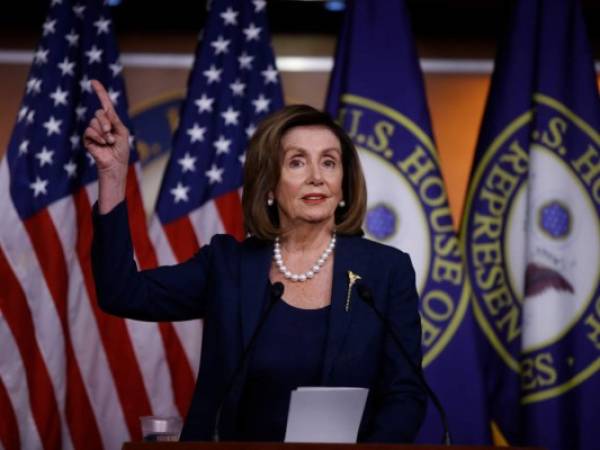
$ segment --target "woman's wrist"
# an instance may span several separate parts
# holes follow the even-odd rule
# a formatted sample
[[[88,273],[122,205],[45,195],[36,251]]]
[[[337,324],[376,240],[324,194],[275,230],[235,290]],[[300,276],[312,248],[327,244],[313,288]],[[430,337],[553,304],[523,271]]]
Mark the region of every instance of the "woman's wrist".
[[[123,170],[119,170],[120,174],[99,173],[98,209],[100,214],[108,214],[117,205],[122,202],[125,198],[127,178],[127,167]]]

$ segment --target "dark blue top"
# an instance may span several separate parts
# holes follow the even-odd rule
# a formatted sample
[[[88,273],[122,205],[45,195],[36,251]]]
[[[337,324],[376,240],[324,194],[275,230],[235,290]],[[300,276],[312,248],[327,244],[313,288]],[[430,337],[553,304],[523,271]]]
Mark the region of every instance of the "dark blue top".
[[[272,242],[251,238],[239,242],[227,235],[217,235],[190,259],[180,264],[139,271],[135,261],[129,228],[126,203],[122,202],[106,215],[94,214],[94,239],[92,249],[92,261],[99,305],[105,312],[137,320],[166,321],[204,318],[201,359],[196,386],[182,432],[182,441],[212,440],[217,409],[247,346],[260,321],[269,289],[267,282],[272,265],[273,247]],[[359,275],[371,291],[375,306],[386,315],[415,365],[421,364],[421,331],[414,271],[408,255],[396,249],[355,236],[346,236],[339,234],[334,257],[331,303],[327,320],[327,338],[322,357],[322,370],[318,385],[367,387],[370,391],[358,436],[359,441],[399,443],[413,441],[426,412],[426,395],[415,373],[384,330],[381,323],[367,304],[361,300],[356,288],[349,286],[349,271]],[[240,402],[247,379],[245,371],[225,402],[219,431],[224,441],[238,439]]]
[[[314,386],[320,384],[323,358],[328,327],[329,306],[317,309],[302,309],[291,306],[282,300],[275,305],[254,345],[254,349],[249,361],[247,381],[240,406],[238,427],[239,439],[245,441],[284,441],[291,391],[300,386]]]

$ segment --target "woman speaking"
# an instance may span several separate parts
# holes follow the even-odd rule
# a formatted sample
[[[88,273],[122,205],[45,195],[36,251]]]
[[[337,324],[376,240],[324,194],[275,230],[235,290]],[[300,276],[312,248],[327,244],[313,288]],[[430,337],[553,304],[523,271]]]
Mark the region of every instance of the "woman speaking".
[[[412,442],[424,417],[426,398],[416,374],[370,306],[359,297],[358,283],[367,287],[376,308],[383,312],[398,336],[414,366],[420,367],[420,323],[414,273],[409,257],[401,251],[362,238],[361,226],[366,208],[366,187],[357,153],[349,137],[329,116],[306,105],[287,106],[263,120],[248,145],[242,203],[247,237],[242,243],[227,235],[217,235],[192,258],[181,264],[139,272],[134,261],[125,202],[125,186],[129,156],[128,131],[118,117],[102,84],[92,82],[102,106],[85,132],[85,146],[98,164],[99,198],[94,213],[93,267],[99,303],[104,311],[123,317],[149,321],[172,321],[204,318],[202,350],[198,380],[182,434],[182,440],[211,440],[217,419],[220,438],[230,440],[283,441],[291,391],[300,386],[352,386],[370,389],[359,432],[359,441],[392,442]],[[247,349],[242,370],[237,370]],[[282,298],[271,304],[273,296]]]

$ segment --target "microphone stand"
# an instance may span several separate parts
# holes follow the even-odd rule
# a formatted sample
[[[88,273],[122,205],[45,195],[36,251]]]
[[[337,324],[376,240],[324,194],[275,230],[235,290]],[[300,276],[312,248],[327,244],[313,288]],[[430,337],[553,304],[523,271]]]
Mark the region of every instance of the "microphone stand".
[[[263,326],[273,307],[282,297],[284,290],[284,285],[280,282],[276,282],[271,286],[270,293],[270,300],[266,310],[262,315],[261,319],[242,354],[240,361],[229,381],[227,385],[222,399],[219,403],[216,413],[213,434],[213,442],[220,442],[220,425],[222,413],[226,400],[246,363],[252,348]]]
[[[413,362],[396,333],[392,325],[389,321],[375,306],[373,297],[369,288],[362,282],[357,285],[357,290],[360,297],[375,313],[378,318],[384,325],[384,327],[411,368],[418,378],[420,383],[434,404],[440,417],[444,431],[442,442],[445,445],[451,445],[451,437],[445,411],[437,396],[427,383],[423,374],[422,369]]]

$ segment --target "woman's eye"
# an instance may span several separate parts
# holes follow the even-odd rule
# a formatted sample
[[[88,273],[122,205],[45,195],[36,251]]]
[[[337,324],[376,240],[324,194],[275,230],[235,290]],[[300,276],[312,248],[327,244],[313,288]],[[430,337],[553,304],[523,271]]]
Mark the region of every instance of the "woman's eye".
[[[300,167],[302,164],[302,160],[297,158],[293,159],[291,159],[289,163],[289,166],[293,168],[296,167]]]
[[[324,165],[327,167],[332,168],[336,167],[337,163],[335,160],[329,159],[324,161]]]

